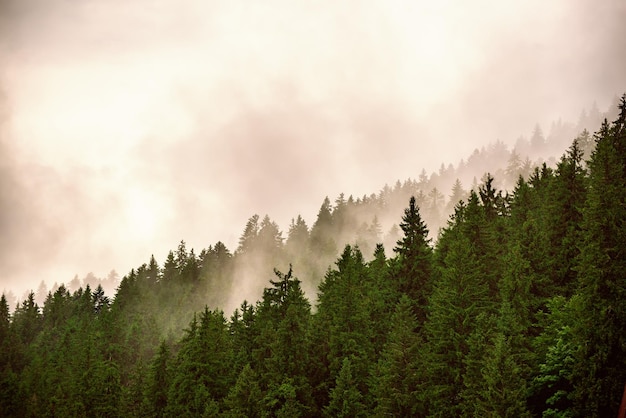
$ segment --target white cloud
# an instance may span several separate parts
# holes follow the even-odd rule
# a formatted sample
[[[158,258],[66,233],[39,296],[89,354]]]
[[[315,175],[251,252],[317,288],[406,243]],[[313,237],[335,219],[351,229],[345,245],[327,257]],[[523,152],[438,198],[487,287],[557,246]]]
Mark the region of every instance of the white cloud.
[[[384,183],[419,175],[422,167],[435,171],[442,162],[456,162],[476,147],[497,139],[512,142],[539,122],[545,124],[560,116],[572,119],[595,99],[602,108],[624,87],[626,36],[622,24],[626,11],[624,4],[616,0],[599,3],[586,0],[543,2],[386,1],[296,2],[281,0],[259,2],[153,1],[5,1],[0,12],[1,81],[10,112],[2,130],[11,174],[5,184],[17,206],[2,202],[7,222],[18,219],[1,247],[11,249],[0,261],[5,267],[4,280],[10,285],[33,278],[32,287],[42,279],[59,282],[92,270],[103,276],[113,267],[123,274],[155,253],[160,260],[181,238],[200,248],[223,239],[232,248],[248,216],[267,213],[285,228],[289,218],[302,212],[311,224],[324,195],[375,193]],[[28,208],[26,215],[16,214],[19,204]]]

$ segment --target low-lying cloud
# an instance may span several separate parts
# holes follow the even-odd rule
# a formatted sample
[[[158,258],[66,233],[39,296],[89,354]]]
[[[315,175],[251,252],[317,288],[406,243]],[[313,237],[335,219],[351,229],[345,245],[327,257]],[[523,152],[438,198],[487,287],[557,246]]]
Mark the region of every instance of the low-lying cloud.
[[[138,2],[5,0],[0,7],[0,87],[3,92],[0,146],[0,227],[0,286],[19,293],[43,280],[62,282],[91,271],[103,277],[112,268],[123,274],[155,254],[160,262],[181,238],[198,249],[222,239],[233,250],[248,216],[267,213],[286,230],[288,220],[300,212],[310,225],[325,195],[374,193],[387,183],[437,169],[441,163],[455,163],[478,147],[500,138],[511,145],[520,134],[529,134],[536,122],[545,125],[560,117],[575,122],[581,109],[596,100],[602,109],[625,89],[626,7],[620,0],[597,2],[588,0],[514,3],[445,1],[439,2],[291,2],[280,0],[263,2],[143,1]]]

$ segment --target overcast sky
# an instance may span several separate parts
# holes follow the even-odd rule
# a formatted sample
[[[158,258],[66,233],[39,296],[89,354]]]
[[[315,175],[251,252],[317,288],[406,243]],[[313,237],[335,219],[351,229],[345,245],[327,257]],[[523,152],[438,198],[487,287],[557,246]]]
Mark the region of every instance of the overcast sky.
[[[486,1],[438,0],[333,1],[81,0],[0,0],[0,289],[13,289],[17,295],[41,282],[68,282],[75,274],[104,276],[113,268],[123,275],[155,255],[160,263],[182,238],[198,250],[222,239],[233,252],[247,219],[254,213],[268,214],[286,231],[290,218],[302,213],[310,226],[325,195],[376,193],[386,183],[417,176],[423,167],[432,172],[442,163],[455,163],[477,147],[499,139],[511,144],[521,135],[529,135],[536,122],[547,126],[558,117],[575,122],[581,110],[596,101],[601,111],[626,90],[626,2],[619,0]]]

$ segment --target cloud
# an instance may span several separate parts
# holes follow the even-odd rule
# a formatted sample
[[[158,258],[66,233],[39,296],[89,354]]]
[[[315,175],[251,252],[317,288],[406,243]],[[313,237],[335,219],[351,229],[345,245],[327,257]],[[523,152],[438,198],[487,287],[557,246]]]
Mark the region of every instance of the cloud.
[[[101,277],[114,267],[123,274],[155,254],[161,262],[181,238],[197,248],[222,240],[233,249],[248,216],[268,213],[285,229],[290,218],[301,213],[310,225],[325,195],[372,193],[391,183],[466,157],[475,148],[500,138],[511,145],[520,134],[528,134],[537,122],[545,125],[560,117],[574,121],[583,107],[597,100],[601,109],[624,90],[626,35],[624,2],[614,0],[599,3],[588,0],[541,2],[386,1],[304,2],[272,0],[259,3],[198,1],[123,1],[7,0],[0,3],[0,83],[6,94],[0,153],[2,175],[2,287],[19,283],[35,287],[40,280],[63,281],[92,270]]]

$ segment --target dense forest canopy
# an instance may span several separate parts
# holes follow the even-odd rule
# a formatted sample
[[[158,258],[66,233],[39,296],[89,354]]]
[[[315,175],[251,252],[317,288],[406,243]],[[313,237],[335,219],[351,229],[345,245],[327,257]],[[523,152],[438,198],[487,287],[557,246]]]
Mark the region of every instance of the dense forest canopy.
[[[0,300],[0,416],[217,416],[232,417],[403,416],[616,417],[626,380],[626,130],[626,97],[622,96],[612,121],[603,120],[593,135],[585,130],[573,136],[568,150],[553,164],[534,165],[523,140],[507,157],[507,166],[477,180],[468,191],[442,167],[441,172],[384,188],[380,193],[356,198],[341,195],[333,202],[326,198],[311,226],[300,216],[293,219],[285,236],[269,215],[250,217],[234,252],[220,241],[197,253],[182,241],[160,264],[154,257],[121,278],[113,296],[107,296],[99,279],[74,288],[59,284],[39,302],[33,291],[13,309],[5,294]],[[528,141],[529,148],[547,146],[539,130]],[[455,173],[481,158],[480,152],[451,172]],[[400,200],[404,208],[389,225]],[[265,274],[264,284],[248,279]],[[258,299],[243,300],[244,290]],[[450,198],[443,197],[444,190],[453,190]]]

